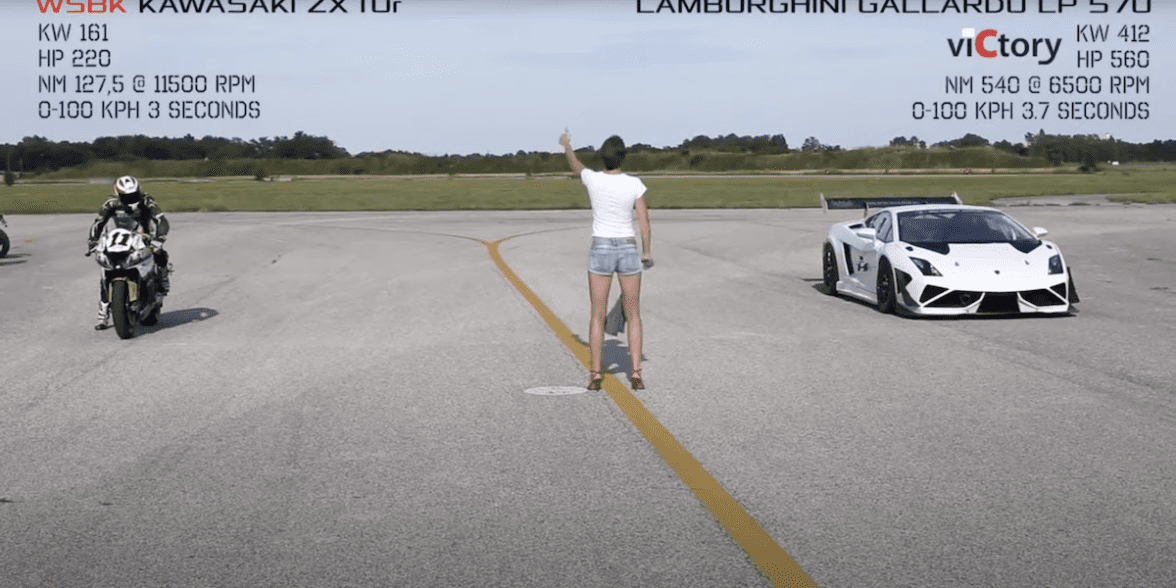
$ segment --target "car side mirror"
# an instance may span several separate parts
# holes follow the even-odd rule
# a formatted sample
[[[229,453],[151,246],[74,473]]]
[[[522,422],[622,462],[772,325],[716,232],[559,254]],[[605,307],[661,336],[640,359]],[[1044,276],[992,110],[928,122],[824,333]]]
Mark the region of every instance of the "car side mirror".
[[[865,227],[855,230],[854,233],[855,235],[865,240],[873,241],[876,240],[877,236],[876,230],[873,228]]]
[[[1039,227],[1034,227],[1033,230],[1034,235],[1039,238],[1045,236],[1049,233],[1045,228]]]

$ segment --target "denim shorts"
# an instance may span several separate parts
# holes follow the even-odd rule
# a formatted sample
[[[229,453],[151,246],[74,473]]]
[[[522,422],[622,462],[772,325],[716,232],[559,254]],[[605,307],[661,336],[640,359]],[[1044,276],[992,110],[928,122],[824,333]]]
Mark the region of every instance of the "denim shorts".
[[[613,238],[593,237],[589,258],[589,272],[598,275],[611,275],[615,273],[622,275],[632,275],[639,274],[642,269],[642,265],[635,237],[623,238]]]

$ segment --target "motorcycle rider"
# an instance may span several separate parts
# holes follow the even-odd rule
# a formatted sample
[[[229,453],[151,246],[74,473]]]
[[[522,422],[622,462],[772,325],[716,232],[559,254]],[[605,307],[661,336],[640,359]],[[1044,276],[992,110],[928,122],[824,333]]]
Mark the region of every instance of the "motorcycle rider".
[[[127,175],[118,178],[114,183],[114,196],[104,202],[90,230],[89,239],[89,250],[93,251],[97,247],[104,225],[121,210],[137,221],[141,231],[148,236],[159,275],[161,292],[166,295],[170,288],[169,275],[172,271],[168,259],[168,254],[162,247],[169,230],[169,223],[150,194],[143,193],[137,178]],[[110,326],[110,315],[107,288],[104,274],[100,281],[100,299],[95,330],[101,330]]]

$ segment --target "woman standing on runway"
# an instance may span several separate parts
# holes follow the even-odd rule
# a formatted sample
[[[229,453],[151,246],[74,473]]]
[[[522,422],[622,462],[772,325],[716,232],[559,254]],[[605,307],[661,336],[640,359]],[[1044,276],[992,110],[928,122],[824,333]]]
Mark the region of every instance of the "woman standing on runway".
[[[603,379],[601,356],[608,297],[613,273],[618,275],[628,330],[628,338],[631,363],[630,381],[634,390],[645,388],[641,377],[642,329],[639,304],[642,268],[652,266],[650,225],[646,203],[643,196],[647,189],[641,180],[622,172],[620,166],[627,152],[623,140],[614,134],[603,143],[600,151],[605,167],[603,173],[589,169],[580,162],[571,145],[570,134],[565,130],[559,140],[572,171],[578,175],[588,192],[593,213],[592,242],[589,257],[588,277],[590,300],[590,323],[589,338],[591,355],[590,390],[600,390]],[[636,210],[641,236],[642,251],[639,256],[631,215]]]

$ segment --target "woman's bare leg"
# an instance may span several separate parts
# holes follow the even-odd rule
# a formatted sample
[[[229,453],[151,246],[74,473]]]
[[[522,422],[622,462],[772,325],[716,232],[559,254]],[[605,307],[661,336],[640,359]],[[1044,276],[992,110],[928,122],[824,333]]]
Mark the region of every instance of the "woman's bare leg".
[[[626,327],[629,345],[631,365],[631,371],[639,372],[641,368],[642,346],[643,333],[640,312],[641,273],[634,275],[618,276],[626,319]]]
[[[608,297],[612,279],[612,275],[600,275],[588,273],[590,296],[590,320],[589,339],[591,358],[591,370],[598,373],[602,371],[602,352],[605,318],[606,318]]]

